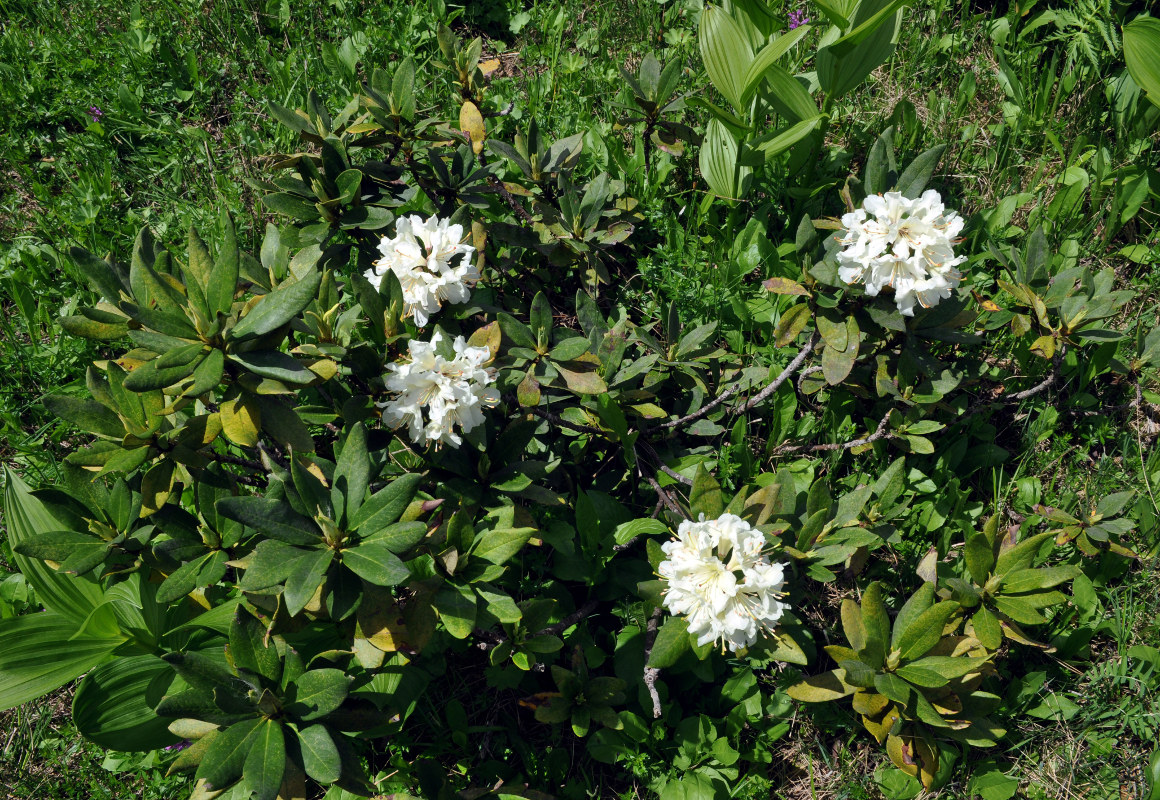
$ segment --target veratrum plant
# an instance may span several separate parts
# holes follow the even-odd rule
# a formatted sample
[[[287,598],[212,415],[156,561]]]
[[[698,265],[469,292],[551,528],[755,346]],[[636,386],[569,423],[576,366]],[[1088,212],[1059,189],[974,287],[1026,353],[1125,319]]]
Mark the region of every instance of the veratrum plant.
[[[698,38],[703,61],[713,87],[725,98],[732,110],[723,109],[704,99],[689,101],[707,109],[711,115],[700,151],[700,171],[714,193],[726,199],[745,199],[755,182],[787,150],[794,170],[815,159],[835,101],[853,89],[892,54],[905,0],[866,0],[817,4],[832,25],[823,35],[815,58],[817,83],[823,95],[822,108],[783,61],[813,27],[805,24],[778,34],[787,23],[774,6],[763,0],[745,3],[729,3],[725,8],[709,4],[701,14]],[[770,127],[765,120],[771,117],[778,121]]]

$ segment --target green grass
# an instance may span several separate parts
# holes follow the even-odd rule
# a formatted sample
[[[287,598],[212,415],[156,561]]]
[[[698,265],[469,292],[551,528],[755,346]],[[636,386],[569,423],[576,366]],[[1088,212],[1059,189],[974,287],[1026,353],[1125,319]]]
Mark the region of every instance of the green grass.
[[[190,223],[210,229],[220,208],[228,209],[251,248],[268,218],[247,181],[266,177],[264,156],[293,149],[295,142],[264,113],[268,100],[295,107],[311,86],[334,108],[345,102],[371,70],[409,52],[430,51],[435,14],[427,4],[257,0],[162,0],[133,4],[87,0],[61,5],[0,1],[0,171],[0,459],[39,484],[53,480],[59,458],[73,447],[72,431],[49,417],[37,400],[48,391],[77,391],[100,347],[62,335],[53,318],[93,299],[67,255],[72,245],[125,258],[138,228],[147,223],[162,240],[176,242]],[[950,144],[935,184],[970,220],[971,282],[988,294],[1000,265],[987,249],[1021,242],[1042,222],[1052,249],[1086,264],[1110,268],[1140,295],[1116,326],[1146,330],[1160,324],[1156,185],[1132,214],[1140,183],[1160,157],[1155,123],[1115,109],[1117,53],[1106,53],[1091,64],[1079,39],[1097,29],[1011,33],[967,5],[942,1],[909,12],[895,57],[839,107],[828,137],[839,156],[830,166],[836,178],[859,171],[876,134],[894,124],[903,160],[937,143]],[[993,756],[1023,782],[1026,797],[1117,797],[1146,757],[1160,726],[1160,670],[1137,670],[1132,647],[1160,647],[1160,579],[1152,560],[1128,565],[1108,559],[1107,574],[1126,571],[1123,582],[1094,586],[1101,631],[1089,649],[1068,657],[1036,656],[1031,671],[1044,677],[1037,686],[1024,682],[1019,701],[1034,717],[1011,732],[1009,751]],[[620,67],[634,67],[648,49],[683,63],[682,93],[704,87],[689,3],[475,2],[455,25],[485,36],[485,57],[503,56],[484,111],[512,110],[489,121],[497,135],[508,136],[534,116],[550,115],[553,138],[584,129],[592,152],[631,133],[617,129]],[[1024,457],[976,472],[964,486],[972,501],[1026,515],[1036,503],[1074,508],[1122,487],[1138,488],[1139,548],[1156,555],[1160,462],[1156,408],[1145,405],[1099,415],[1081,365],[1068,366],[1052,397],[1058,419],[1044,418],[1038,401],[990,419],[997,443],[1023,447]],[[649,259],[633,266],[635,302],[659,311],[674,302],[686,320],[720,316],[740,340],[749,334],[744,312],[728,305],[738,286],[753,279],[726,237],[734,220],[704,209],[694,149],[682,156],[656,153],[667,181],[633,187],[647,208],[649,197],[668,195],[682,212],[648,217],[637,234],[657,243]],[[0,717],[10,736],[0,756],[0,792],[16,797],[110,797],[169,797],[177,787],[155,765],[126,761],[127,773],[106,770],[99,749],[75,737],[61,711],[25,708]],[[805,736],[772,771],[774,784],[803,797],[879,797],[872,771],[881,761],[863,735],[827,736],[798,726],[789,736]],[[764,211],[773,242],[793,241],[793,226],[776,202]],[[1014,354],[1021,369],[1042,369],[1025,351]],[[1133,396],[1127,383],[1111,393],[1123,404]],[[942,795],[966,796],[967,777]],[[823,213],[839,213],[833,192]],[[760,797],[768,789],[754,785],[741,790]],[[741,212],[755,213],[762,197]]]

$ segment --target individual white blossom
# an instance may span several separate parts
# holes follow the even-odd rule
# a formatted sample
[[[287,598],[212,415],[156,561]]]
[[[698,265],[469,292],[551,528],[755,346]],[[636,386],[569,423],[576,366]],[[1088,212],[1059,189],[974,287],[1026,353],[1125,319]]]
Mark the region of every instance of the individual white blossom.
[[[918,199],[909,199],[896,192],[867,196],[861,208],[844,215],[841,221],[846,231],[840,241],[844,247],[837,255],[840,278],[847,283],[864,283],[866,295],[875,296],[887,285],[894,289],[896,305],[902,314],[913,317],[915,301],[924,307],[929,307],[948,297],[961,280],[961,273],[955,268],[967,258],[954,255],[953,246],[964,225],[964,220],[955,212],[946,210],[937,191],[927,190]]]
[[[667,557],[658,567],[658,572],[668,583],[663,603],[672,614],[684,616],[699,645],[719,641],[733,652],[748,647],[763,633],[771,631],[788,607],[781,599],[785,568],[779,563],[771,563],[762,552],[765,545],[764,535],[735,514],[725,514],[716,519],[681,522],[675,539],[661,546]]]
[[[456,337],[453,344],[455,356],[449,361],[435,351],[442,337],[437,329],[430,342],[412,340],[408,343],[410,359],[388,365],[388,374],[385,379],[386,388],[396,396],[379,404],[384,422],[392,427],[407,426],[409,438],[414,442],[459,445],[462,441],[456,430],[468,432],[483,422],[483,409],[499,402],[499,392],[491,385],[495,379],[495,369],[482,366],[492,358],[489,347],[469,347],[462,336]]]
[[[472,258],[474,247],[466,243],[462,226],[434,216],[425,220],[415,214],[397,220],[395,238],[383,237],[378,245],[382,257],[365,276],[372,285],[380,288],[383,277],[390,271],[396,275],[402,288],[405,306],[404,316],[413,315],[416,326],[426,326],[430,316],[440,310],[443,303],[466,303],[470,298],[470,290],[481,277]],[[458,264],[452,263],[458,256]]]

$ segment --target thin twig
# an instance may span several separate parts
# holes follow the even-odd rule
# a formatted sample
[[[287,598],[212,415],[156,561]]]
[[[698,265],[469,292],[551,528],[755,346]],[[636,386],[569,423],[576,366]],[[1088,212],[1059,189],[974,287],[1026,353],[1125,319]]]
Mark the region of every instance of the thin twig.
[[[1005,395],[1000,398],[999,402],[1017,402],[1041,393],[1053,385],[1059,377],[1061,364],[1066,350],[1066,344],[1061,343],[1052,361],[1052,370],[1045,379],[1035,386],[1023,391],[1010,395]]]
[[[772,451],[771,455],[780,455],[798,452],[816,452],[845,450],[871,443],[886,438],[891,438],[895,435],[887,431],[892,408],[881,420],[873,433],[868,436],[842,443],[833,443],[813,445],[785,445],[777,447]]]
[[[591,614],[599,606],[596,600],[590,600],[560,621],[531,634],[529,638],[547,635],[557,635]],[[473,633],[479,641],[475,646],[479,649],[486,652],[503,643],[509,641],[505,635],[496,631],[480,629],[475,629]]]
[[[960,418],[959,422],[964,421],[986,410],[1000,406],[1021,401],[1041,393],[1054,385],[1060,376],[1063,358],[1066,351],[1066,343],[1061,343],[1052,360],[1052,368],[1046,377],[1039,383],[1028,389],[1008,395],[1002,395],[992,401],[975,406],[966,414]]]
[[[735,384],[709,403],[696,411],[679,419],[661,424],[655,427],[663,429],[670,429],[698,419],[702,418],[727,399],[739,391],[739,385]]]
[[[596,600],[590,600],[574,612],[558,622],[548,626],[532,635],[534,636],[553,635],[557,635],[565,630],[593,613],[599,605]]]
[[[782,384],[799,368],[816,346],[820,337],[816,332],[799,353],[782,372],[779,376],[764,389],[745,403],[733,409],[733,413],[742,413],[747,411],[763,401],[779,389]]]
[[[530,413],[559,426],[584,433],[590,433],[603,435],[606,432],[599,428],[569,422],[558,415],[544,409],[537,407],[532,407],[525,409]]]
[[[645,638],[644,660],[646,665],[643,674],[643,680],[651,698],[654,719],[659,719],[663,713],[659,695],[655,685],[660,673],[660,668],[647,666],[656,638],[662,613],[662,609],[658,606],[653,612],[646,625]]]
[[[531,216],[506,188],[500,180],[493,175],[489,175],[487,179],[489,184],[493,187],[509,206],[523,221],[526,225],[531,226],[535,225],[535,220]]]
[[[693,480],[681,475],[670,468],[665,464],[650,442],[644,439],[638,438],[635,444],[642,448],[651,461],[657,465],[657,470],[663,472],[670,477],[687,486],[693,486]]]
[[[227,454],[209,453],[209,457],[214,460],[222,463],[226,463],[244,467],[253,471],[264,474],[266,471],[263,465],[259,462]]]
[[[645,478],[657,493],[659,497],[669,509],[682,518],[686,518],[685,513],[664,488],[659,485],[655,478],[649,476]]]

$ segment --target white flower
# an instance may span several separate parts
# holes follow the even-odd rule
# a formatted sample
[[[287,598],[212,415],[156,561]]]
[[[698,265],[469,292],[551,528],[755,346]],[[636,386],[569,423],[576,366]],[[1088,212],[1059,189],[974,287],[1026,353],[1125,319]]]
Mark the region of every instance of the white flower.
[[[379,287],[388,270],[395,273],[402,287],[405,306],[404,316],[413,315],[416,326],[422,327],[427,324],[430,315],[440,310],[443,302],[464,303],[470,299],[470,289],[479,279],[480,275],[471,257],[475,247],[465,243],[463,226],[433,216],[425,221],[416,214],[397,220],[395,238],[382,237],[379,246],[382,257],[365,276],[372,285]],[[451,263],[458,255],[458,266]]]
[[[967,260],[965,256],[954,256],[953,245],[965,222],[956,212],[945,210],[937,191],[927,189],[919,199],[907,199],[898,192],[867,196],[862,208],[842,216],[845,234],[839,241],[845,246],[837,255],[840,278],[847,283],[864,282],[867,295],[874,296],[885,286],[893,286],[897,307],[903,315],[913,316],[916,299],[924,307],[929,307],[948,297],[961,280],[961,274],[955,267]]]
[[[725,514],[714,520],[685,521],[680,524],[676,539],[661,546],[668,558],[659,565],[658,572],[669,584],[663,603],[671,613],[684,616],[699,645],[719,641],[733,651],[749,647],[762,633],[771,631],[789,606],[780,599],[784,577],[784,565],[770,562],[762,553],[765,537],[737,515]]]
[[[408,343],[410,360],[387,365],[386,388],[397,396],[392,399],[378,404],[383,410],[383,421],[392,427],[407,425],[409,438],[416,443],[448,443],[457,447],[462,441],[456,431],[457,426],[464,434],[483,422],[482,409],[499,403],[499,392],[489,385],[495,381],[495,369],[482,367],[492,357],[488,347],[469,347],[462,336],[457,336],[453,344],[455,357],[448,361],[435,351],[442,337],[437,329],[430,342],[412,340]]]

